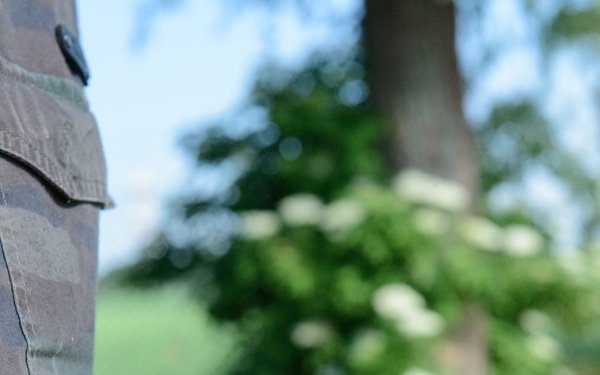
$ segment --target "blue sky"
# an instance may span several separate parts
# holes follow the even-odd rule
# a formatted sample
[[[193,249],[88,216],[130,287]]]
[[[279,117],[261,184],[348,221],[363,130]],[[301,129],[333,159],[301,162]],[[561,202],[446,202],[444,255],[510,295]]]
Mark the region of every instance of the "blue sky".
[[[150,237],[161,219],[160,208],[167,195],[176,190],[182,182],[184,174],[184,157],[177,149],[177,140],[182,128],[201,119],[217,116],[242,99],[262,47],[258,36],[251,32],[256,21],[249,17],[223,31],[214,19],[222,18],[210,1],[194,1],[184,10],[158,18],[146,46],[134,49],[132,43],[136,19],[136,2],[119,0],[82,0],[78,3],[82,40],[92,75],[87,93],[101,130],[109,169],[109,187],[118,208],[103,212],[101,217],[100,262],[101,271],[130,260],[137,248]]]

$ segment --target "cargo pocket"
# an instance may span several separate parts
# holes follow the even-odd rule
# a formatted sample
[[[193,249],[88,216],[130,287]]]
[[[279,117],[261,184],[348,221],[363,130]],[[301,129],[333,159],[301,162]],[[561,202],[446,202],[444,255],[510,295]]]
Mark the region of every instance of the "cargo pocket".
[[[0,236],[6,272],[4,276],[0,276],[0,293],[6,294],[5,284],[10,284],[11,301],[0,300],[2,307],[13,308],[18,318],[20,332],[25,340],[26,364],[31,374],[42,375],[58,374],[73,375],[91,374],[93,357],[95,288],[96,284],[98,219],[99,206],[91,204],[61,205],[53,189],[48,189],[44,181],[20,164],[6,157],[0,157]],[[22,340],[16,351],[22,354],[23,344]],[[14,334],[14,318],[11,337],[17,339]]]

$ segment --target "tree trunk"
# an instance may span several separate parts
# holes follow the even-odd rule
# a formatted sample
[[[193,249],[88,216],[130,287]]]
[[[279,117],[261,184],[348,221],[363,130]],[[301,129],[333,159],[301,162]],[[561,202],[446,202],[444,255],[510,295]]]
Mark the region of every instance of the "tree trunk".
[[[390,126],[389,142],[386,146],[386,152],[393,169],[398,170],[407,167],[419,168],[437,175],[460,182],[475,196],[477,192],[477,170],[471,134],[462,110],[462,91],[455,50],[455,11],[452,3],[432,0],[366,0],[366,14],[363,22],[365,47],[367,51],[372,97]]]
[[[365,0],[366,10],[363,22],[363,42],[366,50],[368,74],[372,99],[387,123],[388,134],[384,137],[384,150],[390,166],[396,171],[409,167],[416,168],[460,183],[467,188],[471,197],[471,212],[473,212],[478,191],[478,172],[472,136],[462,109],[462,89],[455,48],[455,8],[452,1],[432,0]],[[460,375],[485,375],[487,367],[487,352],[485,328],[485,313],[475,304],[465,304],[462,324],[457,327],[452,341],[441,356],[444,363]]]

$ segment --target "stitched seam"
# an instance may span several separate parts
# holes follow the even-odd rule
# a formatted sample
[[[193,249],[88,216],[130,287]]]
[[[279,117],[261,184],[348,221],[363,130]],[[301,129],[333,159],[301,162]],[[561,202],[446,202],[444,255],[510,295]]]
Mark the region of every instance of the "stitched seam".
[[[3,241],[2,240],[2,235],[0,234],[0,250],[5,263],[7,272],[11,286],[12,296],[16,311],[19,322],[19,327],[27,346],[25,360],[29,373],[30,371],[29,361],[27,355],[27,351],[29,350],[29,346],[23,324],[23,321],[21,315],[18,310],[18,304],[16,298],[17,291],[12,272],[12,268],[9,266],[9,262],[6,253]],[[0,232],[2,229],[0,225]]]
[[[11,132],[4,130],[0,130],[0,133],[3,133],[25,144],[34,151],[39,154],[42,159],[50,166],[56,170],[62,169],[56,165],[51,159],[46,156],[47,155],[35,146],[25,139]],[[77,179],[87,182],[96,183],[104,183],[105,181],[87,177],[85,176],[77,177]],[[26,155],[19,154],[14,151],[11,151],[24,158],[26,158]]]
[[[12,238],[18,269],[20,275],[24,293],[23,293],[25,302],[26,312],[28,316],[27,318],[31,325],[31,331],[34,338],[36,337],[35,326],[31,320],[31,314],[27,294],[27,289],[23,272],[23,269],[20,260],[18,247],[14,238]],[[27,335],[24,328],[23,319],[17,302],[16,304],[17,308],[17,312],[21,326],[21,329],[24,335],[27,345],[26,361],[29,373],[32,375],[38,371],[34,371],[35,367],[36,367],[34,362],[35,356],[31,351],[30,340],[28,340]],[[3,251],[11,280],[11,284],[13,285],[13,299],[17,296],[16,286],[13,281],[13,277],[11,269],[8,259],[6,259],[6,252],[3,245]],[[8,208],[5,191],[5,188],[0,180],[0,191],[3,205]],[[11,228],[15,228],[9,215],[7,215],[7,220]],[[10,231],[6,231],[6,238],[10,241],[9,235]],[[31,361],[29,360],[31,355]]]

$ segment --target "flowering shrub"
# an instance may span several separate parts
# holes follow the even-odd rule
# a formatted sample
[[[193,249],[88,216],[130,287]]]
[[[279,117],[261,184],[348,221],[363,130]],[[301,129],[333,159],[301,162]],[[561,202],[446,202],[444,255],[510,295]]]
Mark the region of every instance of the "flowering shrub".
[[[277,210],[240,212],[240,233],[228,253],[213,260],[221,264],[212,282],[218,291],[210,306],[214,316],[241,322],[248,337],[249,352],[240,362],[239,373],[266,374],[447,374],[441,352],[450,345],[449,336],[461,317],[462,305],[473,300],[487,312],[489,341],[494,374],[550,374],[554,371],[565,371],[557,334],[592,314],[593,281],[590,277],[581,282],[587,262],[554,255],[544,234],[526,224],[499,225],[486,218],[470,216],[466,211],[468,196],[459,185],[409,169],[395,178],[390,187],[359,179],[339,198],[328,203],[311,194],[295,194],[282,199]]]

